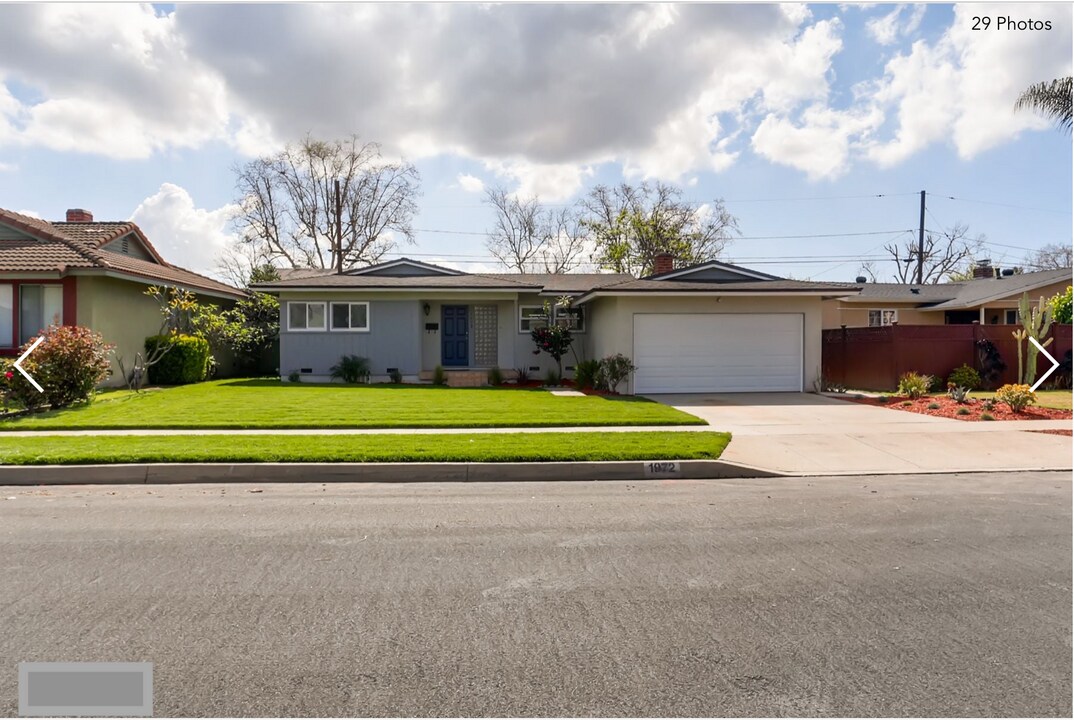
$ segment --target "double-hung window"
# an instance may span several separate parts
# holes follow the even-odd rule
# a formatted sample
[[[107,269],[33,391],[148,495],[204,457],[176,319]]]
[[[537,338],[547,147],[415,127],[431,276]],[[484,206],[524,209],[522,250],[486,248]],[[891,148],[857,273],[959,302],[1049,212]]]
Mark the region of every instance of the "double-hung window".
[[[331,307],[331,329],[335,331],[368,332],[370,328],[369,315],[369,302],[332,302]]]
[[[22,284],[19,288],[19,328],[20,344],[24,344],[50,326],[63,324],[63,288],[60,284],[38,285]],[[0,306],[4,303],[0,296]]]
[[[324,302],[301,302],[291,301],[287,303],[288,309],[288,330],[296,332],[322,331],[326,330],[326,307]]]

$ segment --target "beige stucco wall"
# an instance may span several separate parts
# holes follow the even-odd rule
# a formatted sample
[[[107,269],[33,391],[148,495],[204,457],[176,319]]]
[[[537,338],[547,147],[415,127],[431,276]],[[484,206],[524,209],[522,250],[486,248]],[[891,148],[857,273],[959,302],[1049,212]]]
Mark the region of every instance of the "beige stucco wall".
[[[915,308],[914,303],[879,303],[874,304],[854,303],[847,303],[840,300],[826,300],[822,302],[823,329],[838,329],[844,324],[848,327],[869,327],[869,310],[882,309],[897,309],[899,324],[930,325],[944,323],[944,314],[940,312],[923,312]]]
[[[88,327],[102,334],[106,342],[116,345],[111,362],[112,376],[102,384],[108,386],[120,386],[124,384],[115,355],[122,356],[129,371],[133,364],[136,353],[144,351],[145,338],[160,331],[162,318],[158,302],[144,294],[150,283],[133,282],[101,276],[77,276],[77,325]],[[195,296],[200,303],[229,306],[233,301],[215,297]],[[232,361],[230,357],[216,357],[225,375]]]
[[[821,372],[822,299],[809,297],[743,297],[727,296],[719,297],[647,297],[621,296],[594,299],[590,304],[592,357],[598,358],[617,353],[621,353],[634,359],[634,314],[641,313],[800,313],[804,315],[804,338],[803,387],[808,391],[812,389]],[[633,377],[626,392],[633,393]]]
[[[914,303],[877,302],[873,304],[827,300],[823,302],[823,329],[836,329],[845,324],[848,327],[868,327],[868,310],[873,309],[898,309],[898,324],[907,325],[934,325],[945,324],[945,315],[943,311],[929,311],[916,309]],[[992,324],[994,319],[1000,324],[1004,323],[1004,309],[1016,309],[1023,293],[1014,293],[1005,297],[985,302],[985,324]],[[1048,299],[1061,292],[1072,284],[1068,280],[1046,286],[1029,292],[1030,301],[1035,305],[1040,297]],[[980,306],[968,309],[980,309]]]

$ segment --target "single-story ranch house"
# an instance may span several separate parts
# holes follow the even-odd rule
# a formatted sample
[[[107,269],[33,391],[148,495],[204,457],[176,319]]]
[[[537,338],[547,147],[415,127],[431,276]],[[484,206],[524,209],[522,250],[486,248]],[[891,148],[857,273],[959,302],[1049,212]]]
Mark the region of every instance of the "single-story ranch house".
[[[253,288],[279,296],[281,304],[280,373],[285,380],[293,371],[312,381],[325,381],[342,355],[354,354],[370,358],[373,381],[386,380],[394,369],[409,381],[427,380],[438,365],[455,375],[453,384],[483,384],[489,368],[500,367],[509,378],[519,368],[539,379],[556,364],[547,354],[537,354],[529,331],[544,319],[543,304],[568,296],[571,306],[553,311],[574,326],[574,351],[563,358],[566,371],[579,359],[594,359],[622,352],[639,368],[624,391],[634,393],[785,391],[811,391],[821,371],[822,301],[858,292],[857,285],[788,280],[717,261],[673,270],[671,256],[657,258],[657,273],[642,279],[612,274],[508,274],[466,273],[405,258],[341,273],[308,270],[282,271],[280,280]]]
[[[860,292],[848,297],[824,302],[823,329],[837,329],[841,327],[881,327],[897,323],[905,325],[984,324],[1018,324],[1017,307],[1022,295],[1027,292],[1034,306],[1040,297],[1049,298],[1065,290],[1072,282],[1071,268],[1014,274],[1003,274],[986,259],[975,266],[973,280],[936,284],[864,283]]]
[[[143,349],[145,337],[158,333],[162,320],[158,303],[143,294],[149,285],[173,286],[194,292],[200,301],[226,306],[245,295],[240,290],[166,262],[134,222],[94,222],[92,214],[82,209],[67,210],[65,222],[50,222],[0,208],[0,356],[17,356],[19,347],[51,324],[80,325],[98,331],[124,357],[129,370],[136,353]],[[112,375],[105,385],[123,384],[113,357]]]

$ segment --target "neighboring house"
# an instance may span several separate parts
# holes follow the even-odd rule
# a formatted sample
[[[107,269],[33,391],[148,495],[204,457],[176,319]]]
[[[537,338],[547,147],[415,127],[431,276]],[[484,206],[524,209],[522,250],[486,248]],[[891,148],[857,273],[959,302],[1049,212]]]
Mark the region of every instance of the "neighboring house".
[[[1006,275],[991,266],[989,261],[983,261],[974,268],[975,278],[967,281],[934,284],[863,283],[860,293],[849,297],[826,301],[824,305],[824,329],[836,329],[842,327],[881,327],[896,323],[904,325],[981,324],[1017,324],[1017,309],[1020,298],[1027,291],[1034,305],[1042,295],[1046,299],[1066,289],[1072,282],[1071,268]]]
[[[51,324],[86,326],[102,334],[106,341],[116,345],[116,353],[125,358],[128,370],[147,337],[160,331],[161,316],[157,302],[143,294],[149,285],[181,287],[196,294],[201,301],[224,305],[243,297],[243,291],[165,262],[134,222],[94,222],[91,212],[68,209],[65,222],[50,222],[0,209],[0,356],[17,356],[19,347]],[[117,365],[113,359],[113,376],[106,384],[121,384]]]
[[[567,370],[578,360],[623,353],[639,367],[626,393],[770,391],[811,390],[821,366],[821,316],[823,299],[851,295],[859,288],[850,284],[791,281],[716,261],[672,271],[670,255],[657,258],[658,273],[643,279],[611,274],[569,274],[555,275],[466,273],[404,258],[339,274],[323,271],[284,271],[280,280],[254,288],[279,296],[281,304],[280,373],[285,378],[293,371],[315,381],[328,380],[331,368],[345,353],[369,357],[374,380],[385,380],[393,368],[409,380],[428,379],[437,365],[454,372],[463,382],[484,383],[487,368],[524,369],[537,378],[556,366],[549,356],[536,353],[529,331],[545,320],[543,306],[567,295],[571,307],[555,310],[556,319],[574,326],[574,350],[563,359]]]

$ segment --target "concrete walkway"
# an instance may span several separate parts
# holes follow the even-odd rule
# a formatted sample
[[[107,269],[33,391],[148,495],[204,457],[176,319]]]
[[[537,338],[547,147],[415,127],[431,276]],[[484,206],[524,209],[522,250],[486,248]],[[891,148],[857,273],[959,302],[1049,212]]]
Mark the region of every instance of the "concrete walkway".
[[[706,419],[714,428],[730,431],[734,437],[721,459],[776,472],[802,474],[950,472],[990,470],[1072,469],[1072,440],[1068,437],[1028,432],[1024,430],[1071,429],[1071,421],[966,422],[865,405],[811,394],[791,393],[749,393],[651,396],[656,400]]]

